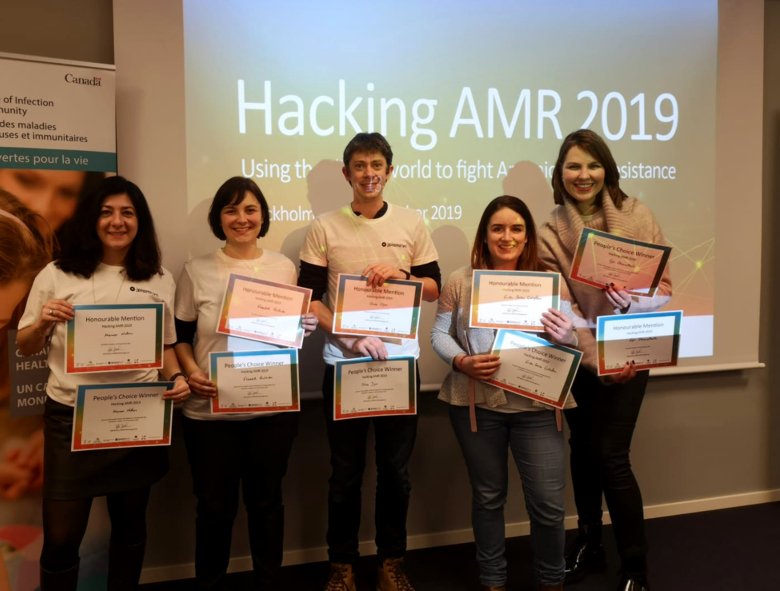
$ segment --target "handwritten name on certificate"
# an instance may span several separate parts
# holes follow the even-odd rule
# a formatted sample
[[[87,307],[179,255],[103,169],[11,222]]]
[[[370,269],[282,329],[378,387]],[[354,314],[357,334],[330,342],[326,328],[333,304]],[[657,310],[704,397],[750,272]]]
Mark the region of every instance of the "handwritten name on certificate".
[[[381,288],[373,288],[366,285],[367,278],[357,275],[339,274],[332,331],[339,334],[417,339],[423,283],[419,281],[395,280],[387,280]]]
[[[230,413],[255,413],[300,411],[298,360],[298,350],[294,348],[254,351],[210,352],[210,379],[217,385],[217,396],[211,399],[211,414]]]
[[[74,305],[74,317],[66,324],[65,365],[66,373],[79,373],[161,368],[163,351],[163,318],[164,304],[160,303],[127,305]]]
[[[132,447],[170,445],[173,401],[163,399],[164,392],[172,385],[168,382],[151,382],[147,383],[79,385],[75,403],[71,450],[78,451]]]
[[[304,336],[304,331],[300,317],[308,311],[311,295],[310,289],[268,281],[232,273],[228,280],[222,304],[220,317],[216,332],[282,346],[301,348]]]
[[[505,328],[541,332],[545,330],[541,322],[541,315],[550,308],[560,309],[560,274],[547,272],[474,270],[472,276],[470,327],[495,328]]]
[[[414,357],[400,356],[392,356],[385,361],[375,361],[370,358],[363,358],[340,361],[335,364],[333,415],[334,420],[395,415],[416,415],[416,398],[417,394],[416,363]]]
[[[597,317],[597,325],[598,375],[604,375],[620,373],[627,362],[634,361],[636,369],[645,369],[677,365],[679,351],[680,329],[682,322],[682,311],[659,312],[605,316]]]
[[[568,395],[582,356],[580,351],[552,343],[535,335],[519,331],[502,329],[497,332],[491,353],[500,356],[501,364],[497,372],[486,382],[502,388],[507,391],[541,402],[560,409],[564,407]]]
[[[660,281],[671,252],[671,247],[649,243],[622,237],[589,228],[583,228],[571,267],[570,278],[600,288],[611,282],[632,294],[652,297]]]

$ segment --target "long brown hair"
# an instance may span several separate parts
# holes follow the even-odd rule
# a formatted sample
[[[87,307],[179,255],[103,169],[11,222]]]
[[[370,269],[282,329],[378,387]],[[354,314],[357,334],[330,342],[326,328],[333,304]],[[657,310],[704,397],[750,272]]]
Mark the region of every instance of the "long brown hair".
[[[471,265],[473,269],[492,269],[491,257],[487,243],[488,224],[494,213],[503,208],[508,208],[514,211],[522,217],[526,226],[526,234],[527,242],[517,262],[517,269],[531,271],[545,271],[546,267],[538,256],[537,235],[535,224],[529,208],[522,200],[514,196],[502,195],[492,200],[484,210],[477,228],[471,255]]]
[[[620,208],[624,199],[628,197],[622,190],[619,185],[620,174],[615,161],[605,141],[596,133],[588,129],[581,129],[571,133],[566,137],[561,145],[552,176],[552,183],[554,202],[559,205],[563,205],[566,198],[572,199],[563,187],[562,170],[565,159],[570,149],[576,146],[588,153],[601,164],[605,172],[605,179],[604,186],[616,207]]]

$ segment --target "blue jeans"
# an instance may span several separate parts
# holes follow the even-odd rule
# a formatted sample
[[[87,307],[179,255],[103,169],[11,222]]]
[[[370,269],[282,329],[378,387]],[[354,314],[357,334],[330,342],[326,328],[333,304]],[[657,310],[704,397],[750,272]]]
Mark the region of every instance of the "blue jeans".
[[[507,580],[507,561],[505,555],[505,534],[504,507],[507,498],[508,478],[508,450],[510,448],[521,477],[526,506],[531,525],[531,541],[534,554],[535,575],[539,584],[554,585],[563,582],[565,565],[564,554],[564,494],[565,478],[564,441],[562,433],[557,431],[554,414],[550,411],[506,413],[476,408],[478,432],[470,432],[469,407],[450,406],[450,419],[465,458],[472,488],[472,519],[481,583],[485,585],[502,586]]]
[[[416,437],[417,415],[390,416],[333,421],[333,389],[334,367],[326,364],[323,385],[324,409],[329,444],[332,473],[329,480],[327,544],[330,562],[355,564],[360,554],[358,537],[361,514],[361,491],[364,470],[368,429],[372,422],[374,427],[377,478],[375,506],[375,519],[377,555],[380,559],[402,557],[406,550],[406,522],[411,487],[409,478],[408,465]]]

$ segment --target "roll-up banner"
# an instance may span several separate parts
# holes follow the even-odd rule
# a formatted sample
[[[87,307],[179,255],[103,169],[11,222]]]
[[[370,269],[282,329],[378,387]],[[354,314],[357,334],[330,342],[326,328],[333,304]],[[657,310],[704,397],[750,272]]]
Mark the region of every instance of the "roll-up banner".
[[[0,217],[13,221],[22,206],[39,215],[39,227],[57,242],[82,195],[88,192],[103,176],[116,172],[115,79],[114,66],[0,53],[0,189],[6,192],[0,195]],[[10,248],[0,255],[0,439],[0,590],[33,591],[39,587],[39,559],[42,542],[41,513],[41,491],[43,464],[43,441],[42,418],[48,372],[46,351],[29,357],[22,357],[15,346],[15,334],[32,278]],[[105,548],[108,528],[104,512],[94,512],[81,550],[80,589],[105,588]]]

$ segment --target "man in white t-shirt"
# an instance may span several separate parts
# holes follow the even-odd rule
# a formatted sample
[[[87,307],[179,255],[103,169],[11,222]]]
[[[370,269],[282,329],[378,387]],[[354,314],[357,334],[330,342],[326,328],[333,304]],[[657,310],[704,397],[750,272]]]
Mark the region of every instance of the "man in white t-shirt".
[[[422,218],[416,210],[394,206],[384,201],[382,192],[392,173],[392,151],[386,139],[379,133],[358,133],[345,148],[343,173],[353,192],[352,202],[344,207],[321,215],[311,225],[300,254],[301,265],[298,284],[313,289],[311,309],[318,317],[320,326],[328,333],[323,353],[326,367],[323,383],[324,406],[330,447],[332,472],[329,482],[327,539],[331,566],[326,591],[355,591],[354,565],[358,558],[358,535],[361,507],[361,492],[368,427],[373,423],[375,432],[377,477],[375,508],[376,545],[379,562],[377,589],[381,591],[414,591],[401,567],[406,548],[406,520],[410,489],[408,466],[416,435],[417,417],[413,415],[352,419],[337,422],[333,420],[334,363],[339,360],[367,356],[380,360],[392,355],[420,356],[417,340],[386,340],[376,337],[350,337],[330,333],[339,272],[367,276],[368,286],[379,287],[388,279],[415,279],[423,282],[423,299],[434,302],[439,296],[441,276],[437,261],[438,255]]]

